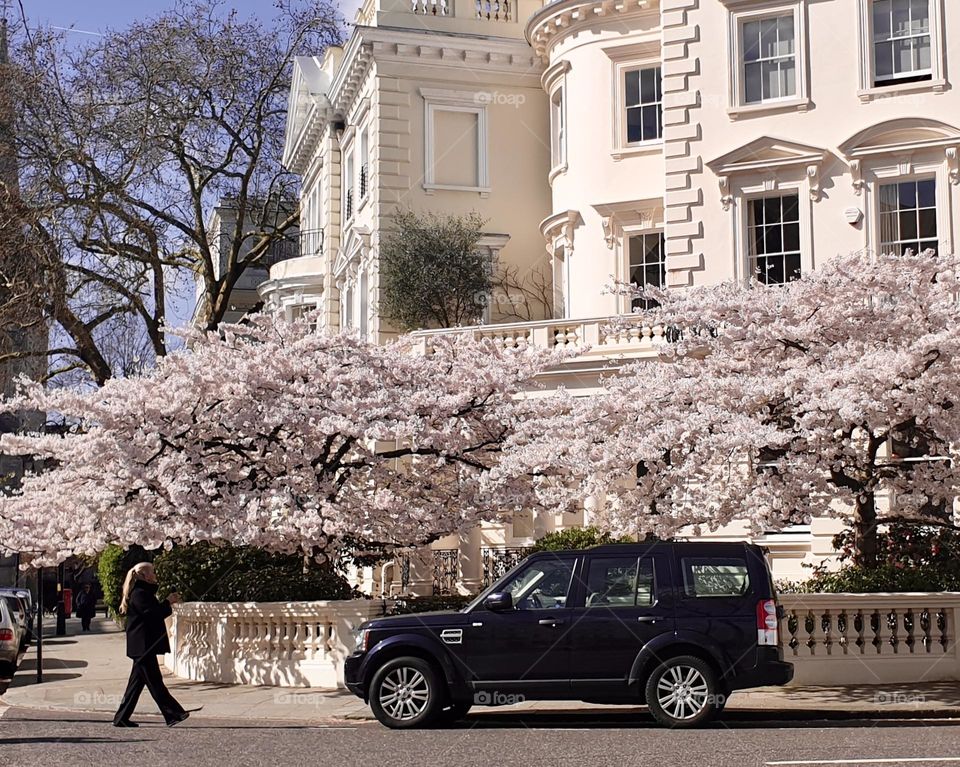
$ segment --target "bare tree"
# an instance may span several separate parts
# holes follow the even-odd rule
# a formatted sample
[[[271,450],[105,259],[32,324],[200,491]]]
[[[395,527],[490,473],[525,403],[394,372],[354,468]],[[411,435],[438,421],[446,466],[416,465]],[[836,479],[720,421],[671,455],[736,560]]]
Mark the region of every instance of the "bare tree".
[[[177,284],[195,275],[202,287],[200,324],[214,330],[229,307],[230,292],[245,269],[263,262],[297,223],[296,178],[280,167],[287,99],[294,56],[317,53],[341,40],[342,22],[329,0],[281,1],[274,20],[243,19],[216,0],[179,0],[173,9],[78,49],[50,30],[22,30],[14,52],[16,75],[11,82],[19,112],[16,141],[24,204],[30,208],[31,234],[42,275],[41,305],[50,325],[50,368],[55,375],[82,371],[99,385],[142,364],[141,342],[150,360],[169,351],[164,329]],[[218,254],[206,227],[213,207],[225,201],[232,209],[229,251]],[[23,348],[0,351],[0,363],[41,352]],[[7,322],[17,311],[7,306]]]

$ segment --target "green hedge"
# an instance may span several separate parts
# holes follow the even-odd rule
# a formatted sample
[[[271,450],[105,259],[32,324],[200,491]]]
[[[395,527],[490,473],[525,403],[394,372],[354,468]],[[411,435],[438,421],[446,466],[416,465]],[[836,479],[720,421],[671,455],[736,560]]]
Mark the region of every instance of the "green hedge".
[[[616,537],[595,527],[586,527],[582,528],[571,528],[549,534],[537,540],[527,554],[544,551],[556,551],[572,549],[584,549],[599,545],[621,543],[634,543],[634,539],[628,536]]]
[[[448,596],[433,596],[415,597],[397,600],[394,606],[390,611],[390,615],[398,615],[431,612],[446,610],[459,610],[466,606],[475,596],[446,595]]]
[[[103,600],[114,619],[120,620],[119,607],[122,596],[123,582],[129,569],[140,562],[152,560],[154,554],[138,546],[134,546],[126,550],[116,544],[109,544],[99,557],[97,567],[98,578],[103,594]]]
[[[957,566],[950,567],[927,565],[916,567],[907,567],[895,565],[883,565],[873,568],[847,566],[832,572],[816,571],[811,578],[797,582],[780,582],[777,589],[782,593],[851,593],[960,591],[960,570]]]
[[[272,554],[256,548],[198,543],[176,547],[161,554],[154,560],[161,594],[177,591],[185,601],[231,602],[236,601],[292,601],[349,599],[358,596],[344,577],[328,564],[311,564],[305,572],[301,555]]]

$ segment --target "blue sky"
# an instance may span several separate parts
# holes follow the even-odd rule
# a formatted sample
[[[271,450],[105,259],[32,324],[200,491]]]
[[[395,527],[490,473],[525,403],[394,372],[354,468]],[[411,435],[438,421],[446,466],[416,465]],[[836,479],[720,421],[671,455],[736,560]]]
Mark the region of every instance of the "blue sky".
[[[148,17],[174,5],[172,0],[21,0],[28,18],[33,24],[44,23],[91,32],[98,32],[110,27],[120,28],[139,18]],[[235,8],[244,15],[262,15],[268,18],[274,14],[274,0],[226,0],[224,7]],[[347,20],[352,22],[359,0],[340,0],[338,4]],[[10,2],[13,17],[20,15],[16,0]]]

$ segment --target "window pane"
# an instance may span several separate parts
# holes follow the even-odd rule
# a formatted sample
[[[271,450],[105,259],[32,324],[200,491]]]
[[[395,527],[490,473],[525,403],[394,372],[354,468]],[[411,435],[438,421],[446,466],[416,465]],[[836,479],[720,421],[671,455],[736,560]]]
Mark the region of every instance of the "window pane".
[[[782,217],[783,221],[799,221],[799,196],[795,195],[790,195],[782,198]]]
[[[642,129],[642,114],[643,110],[640,106],[627,109],[627,141],[631,143],[643,140]]]
[[[800,251],[800,244],[799,223],[792,223],[783,225],[783,252]]]
[[[659,138],[659,108],[655,106],[642,107],[642,133],[644,141],[653,140]]]
[[[732,558],[728,559],[713,558],[705,559],[683,558],[681,562],[685,594],[690,597],[709,597],[740,596],[750,593],[750,581],[747,565],[744,560]]]
[[[923,239],[936,238],[937,234],[937,222],[935,209],[924,209],[919,211],[918,215],[919,221],[919,227],[918,236]]]
[[[762,78],[762,65],[758,62],[745,64],[745,73],[744,98],[746,103],[752,103],[759,102],[763,99]]]
[[[640,70],[635,70],[626,72],[625,77],[625,90],[626,96],[625,101],[627,106],[635,105],[640,103]]]
[[[906,211],[901,211],[899,215],[899,233],[901,239],[914,239],[918,236],[917,227],[917,215],[915,210],[910,210]]]
[[[755,199],[750,202],[749,213],[750,218],[749,223],[750,226],[758,226],[764,223],[764,203],[763,199]]]
[[[923,37],[915,38],[915,43],[916,65],[918,70],[927,70],[931,68],[931,60],[930,37]]]
[[[760,22],[748,22],[743,25],[743,56],[745,62],[757,61],[760,57]]]
[[[928,179],[917,182],[916,186],[919,205],[921,207],[935,207],[936,203],[936,184],[934,179]]]
[[[912,39],[906,39],[894,40],[894,51],[893,55],[894,61],[894,70],[896,73],[909,72],[914,70],[912,48]]]
[[[897,213],[881,213],[880,218],[880,237],[881,243],[893,243],[899,240],[897,226]],[[894,250],[883,249],[880,251],[884,254],[896,251]]]
[[[896,183],[891,185],[885,185],[880,188],[879,198],[880,210],[882,212],[896,211],[897,207],[898,191]]]
[[[794,281],[800,278],[801,274],[800,254],[797,254],[785,256],[785,280],[788,282]]]
[[[917,182],[905,182],[898,185],[898,203],[901,210],[908,208],[915,208],[917,201]]]
[[[796,83],[795,60],[791,58],[780,63],[781,78],[780,97],[792,96],[796,95]]]
[[[596,559],[591,562],[587,582],[585,606],[588,608],[634,606],[636,602],[637,584],[637,559],[635,558]]]
[[[760,53],[762,58],[772,58],[778,56],[778,34],[777,36],[778,23],[778,19],[766,19],[761,21]]]
[[[792,14],[778,18],[779,38],[779,42],[777,55],[782,56],[792,55],[795,47],[794,19]]]
[[[651,103],[656,101],[656,90],[657,70],[651,69],[645,69],[640,71],[640,98],[642,103]]]
[[[881,42],[875,44],[875,73],[877,78],[885,78],[889,77],[894,73],[893,64],[893,42]]]
[[[782,237],[782,230],[779,224],[769,225],[765,227],[765,252],[768,254],[781,253],[784,251]]]
[[[762,96],[764,100],[780,98],[780,88],[779,81],[780,75],[778,62],[774,61],[766,61],[762,62],[763,80]]]
[[[892,32],[896,37],[910,34],[910,0],[893,0],[892,25]]]
[[[536,563],[516,574],[502,589],[513,597],[514,605],[517,609],[548,609],[564,607],[572,573],[574,559],[548,560]]]
[[[766,224],[776,223],[781,220],[781,197],[771,197],[763,199],[764,213],[764,220]]]
[[[890,21],[891,5],[890,0],[875,0],[873,7],[873,24],[874,40],[885,40],[889,39],[890,33]]]

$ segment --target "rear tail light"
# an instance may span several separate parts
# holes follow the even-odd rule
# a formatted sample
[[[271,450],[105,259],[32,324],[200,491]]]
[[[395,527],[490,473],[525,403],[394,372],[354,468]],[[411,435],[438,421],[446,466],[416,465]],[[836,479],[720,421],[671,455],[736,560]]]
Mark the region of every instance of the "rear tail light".
[[[14,638],[14,633],[12,629],[0,628],[0,641],[12,641]]]
[[[777,607],[775,600],[771,599],[764,599],[757,602],[757,621],[758,645],[763,646],[777,646],[779,643],[779,625]]]

